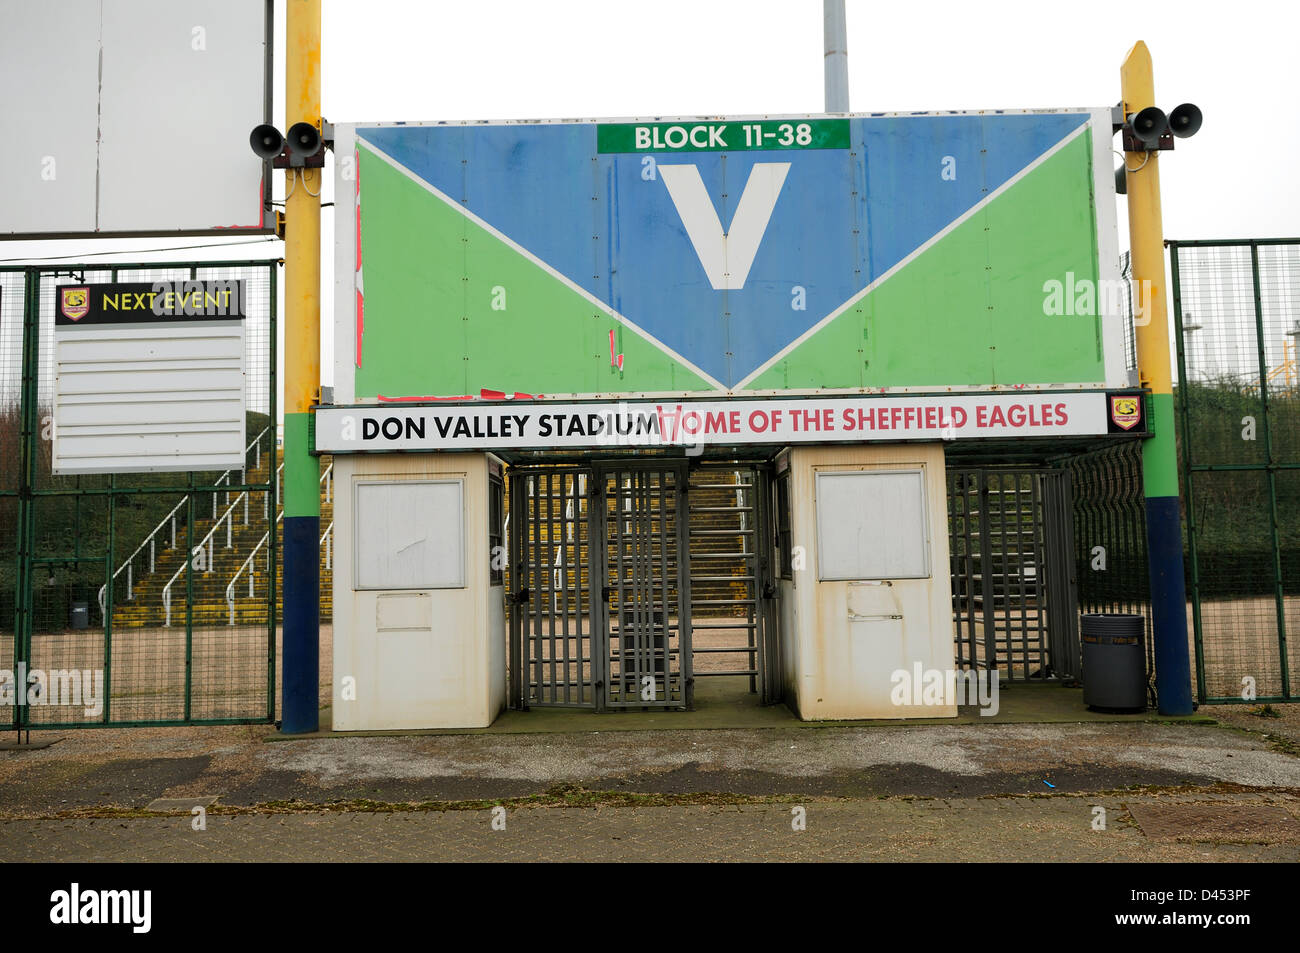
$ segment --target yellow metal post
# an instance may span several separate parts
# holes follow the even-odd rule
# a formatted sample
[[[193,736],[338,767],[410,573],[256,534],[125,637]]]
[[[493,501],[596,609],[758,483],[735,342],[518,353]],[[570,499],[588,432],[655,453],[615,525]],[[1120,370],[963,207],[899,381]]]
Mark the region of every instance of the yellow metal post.
[[[286,171],[285,302],[283,589],[283,685],[282,730],[287,733],[312,732],[319,728],[319,465],[309,451],[309,422],[320,391],[320,197],[323,169],[291,168]],[[321,128],[321,0],[286,0],[286,129],[301,121]]]
[[[1155,435],[1143,444],[1143,466],[1153,631],[1159,711],[1164,714],[1191,714],[1192,706],[1181,529],[1168,320],[1167,313],[1158,151],[1125,153],[1132,275],[1135,284],[1137,353],[1140,384],[1150,390],[1150,427]],[[1155,103],[1152,63],[1146,44],[1139,40],[1129,52],[1121,68],[1122,109],[1126,118]]]

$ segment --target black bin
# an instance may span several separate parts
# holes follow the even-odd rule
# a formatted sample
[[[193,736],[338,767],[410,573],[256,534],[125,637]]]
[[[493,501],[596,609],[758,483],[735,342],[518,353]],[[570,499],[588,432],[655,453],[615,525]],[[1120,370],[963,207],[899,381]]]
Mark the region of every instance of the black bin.
[[[73,630],[83,630],[89,628],[89,609],[87,601],[74,601],[71,603],[70,616],[70,625]]]
[[[1085,704],[1091,709],[1108,712],[1141,712],[1146,710],[1147,691],[1144,643],[1145,621],[1141,614],[1084,614],[1081,618],[1082,676]]]

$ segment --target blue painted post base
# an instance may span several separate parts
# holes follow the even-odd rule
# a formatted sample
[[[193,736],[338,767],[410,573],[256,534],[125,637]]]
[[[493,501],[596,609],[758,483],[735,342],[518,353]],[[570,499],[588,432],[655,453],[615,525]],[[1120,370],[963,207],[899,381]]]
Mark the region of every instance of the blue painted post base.
[[[310,733],[319,730],[319,546],[320,516],[286,517],[283,521],[283,675],[281,732],[288,734]]]
[[[1186,715],[1194,713],[1188,643],[1185,588],[1179,498],[1175,497],[1150,497],[1146,499],[1146,517],[1157,696],[1159,713],[1165,715]]]

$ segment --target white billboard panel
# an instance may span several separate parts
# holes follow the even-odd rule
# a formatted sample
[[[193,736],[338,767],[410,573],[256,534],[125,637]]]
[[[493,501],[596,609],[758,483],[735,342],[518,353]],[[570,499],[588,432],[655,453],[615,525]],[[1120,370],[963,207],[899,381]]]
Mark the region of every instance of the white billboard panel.
[[[266,0],[65,0],[56,4],[0,0],[0,122],[6,146],[0,156],[0,238],[269,231],[265,208],[270,195],[268,166],[248,149],[249,131],[270,118],[271,4]]]

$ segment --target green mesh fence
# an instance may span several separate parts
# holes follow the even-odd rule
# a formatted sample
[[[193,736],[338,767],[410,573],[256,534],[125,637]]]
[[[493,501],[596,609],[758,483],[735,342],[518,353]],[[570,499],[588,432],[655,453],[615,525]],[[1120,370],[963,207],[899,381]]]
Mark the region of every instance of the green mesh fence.
[[[1300,626],[1300,374],[1295,353],[1300,336],[1300,240],[1170,242],[1178,379],[1175,391],[1187,553],[1189,615],[1195,643],[1198,696],[1203,703],[1300,700],[1295,678],[1298,651],[1288,635]]]
[[[0,703],[0,725],[17,727],[253,722],[274,720],[278,623],[278,462],[276,418],[276,262],[241,262],[214,264],[93,265],[0,270],[0,669],[9,676]],[[245,448],[242,465],[210,472],[54,474],[52,464],[55,352],[54,309],[59,286],[111,282],[189,281],[218,278],[244,281]]]

